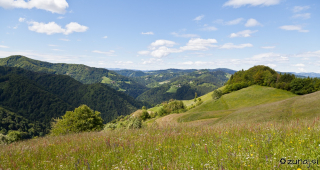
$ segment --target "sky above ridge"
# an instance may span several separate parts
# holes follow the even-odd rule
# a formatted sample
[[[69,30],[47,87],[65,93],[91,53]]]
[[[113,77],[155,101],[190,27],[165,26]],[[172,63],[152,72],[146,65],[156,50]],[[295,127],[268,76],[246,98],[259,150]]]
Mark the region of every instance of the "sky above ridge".
[[[165,0],[158,1],[142,0],[137,1],[127,0],[90,0],[28,0],[0,0],[0,57],[3,58],[12,55],[23,55],[30,58],[55,63],[74,63],[103,68],[121,68],[147,70],[174,68],[184,69],[229,68],[234,70],[247,69],[255,65],[266,65],[278,71],[289,72],[320,72],[320,1],[312,0],[221,0],[186,1],[178,0],[173,1]]]

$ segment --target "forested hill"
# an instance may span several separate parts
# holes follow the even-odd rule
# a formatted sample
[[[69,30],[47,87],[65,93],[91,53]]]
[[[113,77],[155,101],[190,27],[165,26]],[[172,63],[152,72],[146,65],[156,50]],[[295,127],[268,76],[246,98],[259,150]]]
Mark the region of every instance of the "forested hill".
[[[113,88],[119,91],[123,91],[128,94],[134,98],[149,89],[143,85],[142,85],[127,77],[117,74],[116,72],[101,68],[95,68],[80,64],[51,63],[35,60],[19,55],[17,55],[4,58],[0,59],[0,66],[20,67],[32,71],[37,72],[57,74],[67,75],[71,77],[84,84],[100,83],[101,82],[107,84]]]
[[[66,75],[58,75],[34,72],[19,68],[0,66],[0,107],[5,109],[5,111],[0,110],[0,113],[5,113],[5,115],[9,115],[16,114],[17,120],[13,120],[7,118],[10,123],[6,125],[1,124],[0,131],[3,129],[12,130],[22,129],[24,131],[30,132],[30,135],[36,135],[41,132],[46,133],[48,132],[52,118],[56,118],[64,115],[67,110],[72,110],[82,104],[86,104],[92,109],[101,112],[101,116],[106,122],[111,120],[119,115],[126,115],[131,113],[140,108],[145,104],[133,98],[122,92],[119,92],[112,88],[102,83],[87,84],[83,84]],[[33,126],[21,127],[31,122],[41,128],[36,129]],[[38,130],[42,128],[45,128],[41,131]],[[19,120],[24,121],[19,123]]]
[[[195,97],[195,92],[199,96],[203,95],[216,89],[224,85],[228,80],[231,75],[222,71],[217,71],[211,72],[207,70],[198,70],[200,71],[195,71],[191,73],[184,75],[171,79],[159,87],[153,88],[145,92],[136,98],[142,101],[147,101],[152,104],[158,104],[165,101],[172,99],[183,100],[187,100],[191,99]]]

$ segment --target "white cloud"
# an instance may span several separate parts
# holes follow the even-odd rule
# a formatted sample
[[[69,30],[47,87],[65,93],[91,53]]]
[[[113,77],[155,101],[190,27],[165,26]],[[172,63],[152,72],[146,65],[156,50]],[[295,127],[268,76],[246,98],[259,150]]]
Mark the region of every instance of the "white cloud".
[[[131,61],[116,61],[114,62],[118,65],[123,65],[121,66],[133,64],[133,62]]]
[[[200,37],[198,36],[200,35],[194,34],[181,34],[174,32],[170,33],[176,37],[190,38]]]
[[[36,22],[30,22],[31,26],[27,27],[30,29],[28,30],[34,31],[40,33],[44,33],[48,35],[54,34],[57,33],[62,33],[66,35],[70,34],[74,32],[85,32],[88,28],[89,27],[83,26],[75,22],[71,22],[68,24],[67,24],[65,29],[61,28],[61,26],[60,26],[54,22],[49,22],[48,24]]]
[[[150,53],[153,57],[161,58],[166,56],[172,53],[178,53],[183,51],[178,49],[169,48],[165,46],[162,46],[160,47],[159,48],[155,50]]]
[[[217,47],[217,45],[213,45],[218,42],[214,39],[209,39],[193,38],[195,39],[190,39],[186,45],[179,48],[167,48],[176,45],[176,43],[172,41],[166,40],[158,40],[150,44],[149,49],[152,51],[139,51],[138,54],[143,55],[147,55],[149,54],[154,57],[161,58],[167,56],[172,53],[180,53],[184,51],[194,51],[203,50],[201,51],[207,50],[211,47]]]
[[[235,33],[230,34],[230,38],[241,37],[251,37],[251,34],[255,33],[256,31],[257,33],[257,30],[251,31],[253,30],[246,30],[242,31]]]
[[[272,53],[264,53],[256,55],[255,55],[251,58],[250,59],[254,61],[264,60],[265,61],[287,61],[289,60],[288,57],[283,56],[280,54],[274,53],[270,52]]]
[[[57,45],[50,44],[47,46],[55,47],[59,45]]]
[[[88,27],[81,25],[75,22],[70,22],[70,23],[66,25],[66,31],[63,33],[67,35],[72,33],[75,32],[85,32],[88,28]]]
[[[58,40],[65,41],[71,41],[68,39],[60,39]]]
[[[223,45],[219,48],[222,49],[234,49],[235,48],[240,49],[248,47],[253,47],[253,45],[249,43],[245,44],[235,45],[232,43],[227,43]]]
[[[307,52],[295,55],[295,57],[309,58],[310,57],[320,57],[320,49],[319,51]]]
[[[267,49],[274,49],[276,47],[274,46],[264,46],[260,48]]]
[[[176,43],[172,41],[166,40],[160,39],[162,40],[156,40],[155,42],[151,43],[152,48],[153,47],[162,46],[166,46],[171,47],[175,45],[176,45]]]
[[[303,68],[299,68],[297,69],[301,72],[305,72],[307,71]]]
[[[54,13],[64,14],[66,11],[67,6],[68,8],[68,2],[67,4],[66,0],[27,0],[29,1],[21,0],[3,0],[1,1],[0,2],[0,6],[4,8],[10,9],[11,8],[19,8],[30,9],[35,8],[45,10]]]
[[[244,18],[238,18],[236,19],[231,21],[225,22],[225,25],[235,25],[240,23],[243,19]]]
[[[208,50],[208,47],[217,47],[216,45],[212,45],[218,42],[217,41],[216,39],[207,39],[195,38],[197,39],[193,39],[189,40],[189,41],[186,46],[180,47],[180,49],[184,51],[189,50]]]
[[[250,19],[248,19],[245,25],[247,27],[261,26],[263,25],[256,20],[252,18]]]
[[[201,16],[198,16],[192,20],[194,20],[199,21],[203,19],[204,17],[204,15],[199,15]]]
[[[301,11],[303,10],[306,10],[310,8],[310,6],[296,6],[291,10],[294,10],[292,11],[296,13]]]
[[[230,0],[223,5],[224,6],[233,6],[235,8],[239,8],[239,7],[248,5],[253,6],[265,6],[276,5],[280,3],[280,0]]]
[[[112,50],[105,52],[100,51],[96,50],[92,51],[94,53],[104,54],[108,56],[116,56],[114,55],[115,51],[113,50]]]
[[[301,25],[285,25],[278,28],[281,28],[279,29],[288,30],[290,31],[295,30],[301,32],[309,32],[309,30],[303,30]]]
[[[0,45],[0,48],[8,48],[10,47],[6,46]]]
[[[25,18],[21,18],[20,16],[19,21],[20,22],[24,22],[25,20]]]
[[[181,65],[198,65],[196,66],[205,65],[212,65],[215,63],[213,62],[196,61],[194,62],[191,61],[188,61],[179,63],[177,64]]]
[[[62,16],[60,16],[56,19],[63,19],[65,17]]]
[[[109,37],[107,36],[103,36],[105,37],[101,37],[105,39]]]
[[[303,14],[296,14],[291,17],[295,18],[306,19],[308,19],[312,16],[311,15],[310,13],[305,13]]]
[[[266,64],[266,66],[268,66],[272,68],[275,68],[276,66],[276,64]]]
[[[216,27],[212,26],[207,26],[205,25],[204,27],[199,30],[206,31],[215,31],[218,29]]]
[[[146,55],[150,54],[150,51],[139,51],[138,54],[141,55]]]
[[[164,61],[161,59],[154,58],[150,58],[150,59],[142,62],[142,64],[145,64],[143,65],[148,64],[161,63]]]
[[[154,33],[152,32],[143,32],[140,34],[147,35],[154,35]]]
[[[305,67],[305,65],[300,63],[301,64],[296,64],[292,66],[302,67]]]

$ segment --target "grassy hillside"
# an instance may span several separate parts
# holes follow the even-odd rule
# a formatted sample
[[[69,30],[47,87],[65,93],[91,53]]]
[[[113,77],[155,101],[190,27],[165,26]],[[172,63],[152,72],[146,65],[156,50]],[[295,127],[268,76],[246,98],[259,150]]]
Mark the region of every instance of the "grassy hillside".
[[[320,130],[319,131],[320,123],[318,118],[313,120],[304,120],[289,122],[284,124],[275,122],[257,123],[249,123],[207,126],[183,126],[155,128],[147,128],[135,130],[121,130],[100,132],[82,133],[53,137],[51,136],[19,142],[8,145],[0,145],[0,149],[1,169],[46,169],[50,170],[61,169],[160,169],[246,169],[310,169],[319,169],[320,165],[314,164],[280,164],[280,159],[285,158],[286,159],[319,160],[320,156],[319,146]]]
[[[254,85],[249,87],[224,95],[216,101],[212,99],[208,100],[201,105],[189,111],[183,116],[178,120],[183,121],[192,121],[201,119],[214,118],[219,118],[226,115],[230,114],[236,111],[241,108],[251,107],[263,104],[268,103],[279,101],[293,97],[297,96],[290,92],[283,90],[262,86]],[[205,96],[208,97],[210,96]]]
[[[64,115],[67,110],[72,110],[82,104],[88,105],[91,109],[99,111],[104,121],[109,121],[120,115],[126,115],[131,113],[144,105],[144,103],[137,101],[133,98],[121,92],[119,92],[101,83],[89,84],[83,84],[66,75],[57,75],[33,72],[19,68],[9,67],[4,67],[0,66],[0,106],[9,111],[14,113],[35,124],[41,124],[42,130],[40,132],[47,133],[52,119]],[[3,125],[1,128],[8,130],[20,129],[20,128]],[[33,130],[22,128],[21,131],[26,131],[34,134]],[[17,116],[17,125],[19,117]]]
[[[116,90],[123,91],[128,94],[134,98],[149,89],[143,85],[139,84],[127,77],[120,75],[115,72],[106,69],[90,67],[85,65],[79,64],[52,63],[35,60],[22,56],[18,55],[16,56],[12,56],[5,58],[0,58],[0,66],[20,67],[21,68],[36,72],[67,75],[75,79],[80,82],[85,84],[100,83],[100,82],[105,83]],[[131,82],[129,83],[125,82]]]

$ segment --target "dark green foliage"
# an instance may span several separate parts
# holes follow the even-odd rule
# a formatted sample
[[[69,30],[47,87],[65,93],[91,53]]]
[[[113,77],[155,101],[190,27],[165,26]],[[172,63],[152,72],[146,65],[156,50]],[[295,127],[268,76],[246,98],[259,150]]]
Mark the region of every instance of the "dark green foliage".
[[[15,56],[11,56],[6,58],[0,59],[0,65],[3,66],[18,67],[26,69],[31,71],[38,72],[56,74],[67,75],[82,83],[87,84],[99,83],[102,82],[102,77],[107,77],[111,79],[113,83],[107,84],[117,90],[123,89],[128,94],[134,98],[149,89],[143,85],[142,85],[127,77],[118,74],[112,71],[106,69],[100,68],[96,68],[87,66],[80,64],[70,64],[58,63],[54,64],[52,63],[35,60],[23,56],[17,55]]]
[[[120,116],[115,119],[109,123],[105,125],[105,130],[125,129],[138,129],[142,127],[142,119],[137,117],[133,117],[130,115],[126,115],[128,116]]]
[[[65,115],[61,117],[63,118],[61,119],[55,119],[55,120],[52,124],[51,135],[62,135],[70,133],[88,132],[93,131],[99,131],[103,129],[103,121],[100,115],[101,114],[100,112],[91,110],[88,106],[84,105],[81,105],[73,111],[67,111]]]
[[[212,95],[212,98],[216,100],[220,98],[222,95],[223,94],[221,90],[217,89],[216,91],[215,89]]]
[[[10,130],[7,135],[4,135],[0,133],[0,144],[8,144],[21,140],[27,138],[25,137],[26,133],[27,132],[23,132]]]
[[[142,115],[139,117],[144,121],[148,119],[151,118],[147,110],[143,110]]]
[[[176,113],[181,113],[186,111],[186,107],[182,101],[172,100],[170,100],[169,103],[164,103],[163,105],[163,109],[166,111],[164,112],[165,114]],[[160,112],[163,112],[163,111],[160,110]],[[162,114],[164,114],[162,113],[160,113]]]
[[[136,101],[135,99],[121,92],[119,92],[101,83],[91,84],[83,84],[66,75],[58,75],[33,72],[19,68],[5,67],[0,66],[0,106],[11,112],[0,112],[0,116],[4,117],[2,122],[0,131],[18,130],[22,132],[27,132],[29,137],[36,136],[40,136],[49,132],[51,119],[64,115],[68,110],[72,110],[84,103],[94,110],[101,112],[101,116],[105,122],[110,121],[116,117],[129,114],[141,107],[148,104]]]
[[[226,84],[226,88],[223,91],[224,94],[244,88],[255,84],[264,86],[268,86],[289,91],[294,92],[292,93],[303,95],[301,94],[306,94],[314,92],[320,90],[320,79],[316,78],[297,78],[295,75],[286,73],[282,74],[277,73],[276,71],[266,66],[260,66],[255,66],[245,71],[239,71],[234,74],[229,80]]]

